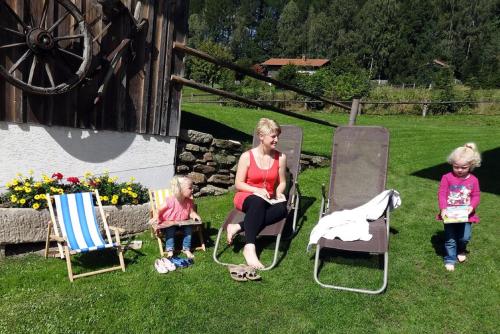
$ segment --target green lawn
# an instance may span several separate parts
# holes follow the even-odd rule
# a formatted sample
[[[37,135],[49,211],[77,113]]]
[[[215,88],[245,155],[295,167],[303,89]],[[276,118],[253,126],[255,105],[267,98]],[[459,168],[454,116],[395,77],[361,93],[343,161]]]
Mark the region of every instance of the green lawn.
[[[298,235],[289,243],[284,243],[281,261],[275,269],[261,273],[263,281],[241,283],[231,280],[226,269],[212,262],[212,253],[216,230],[220,225],[231,206],[231,195],[199,199],[199,213],[209,225],[209,248],[206,253],[196,252],[196,262],[193,267],[160,276],[153,268],[153,261],[158,255],[156,242],[147,233],[137,236],[145,242],[139,252],[126,252],[127,271],[103,274],[68,282],[65,262],[57,259],[46,260],[35,255],[18,258],[9,258],[0,264],[0,332],[136,332],[281,333],[371,333],[499,333],[499,241],[498,206],[500,198],[500,183],[496,174],[500,169],[500,116],[443,116],[426,118],[407,116],[360,116],[358,125],[385,125],[391,132],[390,163],[387,186],[399,190],[404,204],[392,214],[389,279],[388,289],[383,295],[371,296],[324,289],[315,283],[312,276],[314,254],[305,252],[310,232],[318,217],[321,184],[328,182],[329,168],[303,171],[299,179],[304,204]],[[474,227],[468,261],[451,273],[445,271],[442,261],[442,224],[434,220],[437,207],[436,194],[440,175],[448,168],[443,164],[450,150],[467,141],[475,141],[484,155],[483,166],[476,170],[483,190],[481,203],[478,212],[483,222]],[[183,121],[201,130],[219,129],[215,136],[248,139],[258,118],[268,116],[284,124],[298,124],[304,128],[304,152],[326,155],[330,154],[333,129],[261,110],[184,104]],[[381,272],[370,258],[344,258],[331,254],[321,273],[321,279],[374,286]],[[313,116],[340,124],[347,124],[348,115],[317,113]],[[95,256],[81,256],[75,262],[77,270],[84,270],[94,263]],[[262,255],[264,261],[270,261],[273,243],[264,243]],[[243,261],[241,254],[228,249],[223,256],[239,262]],[[361,261],[361,267],[348,266],[354,261]],[[104,261],[115,259],[109,255]]]

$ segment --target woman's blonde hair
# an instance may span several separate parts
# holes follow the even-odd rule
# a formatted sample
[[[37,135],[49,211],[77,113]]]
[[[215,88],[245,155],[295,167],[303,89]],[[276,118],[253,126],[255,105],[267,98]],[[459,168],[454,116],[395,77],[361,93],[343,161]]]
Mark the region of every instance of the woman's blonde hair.
[[[447,159],[448,163],[452,164],[458,161],[462,161],[470,165],[470,171],[477,167],[481,166],[481,156],[479,152],[476,144],[472,142],[463,145],[453,150]]]
[[[171,189],[172,195],[173,195],[179,200],[183,199],[182,198],[182,188],[183,186],[187,186],[192,184],[192,180],[189,177],[180,175],[177,175],[172,178],[171,182]]]
[[[261,118],[258,122],[256,127],[256,131],[259,136],[264,135],[277,134],[277,135],[281,134],[281,129],[279,125],[276,121],[266,118]]]

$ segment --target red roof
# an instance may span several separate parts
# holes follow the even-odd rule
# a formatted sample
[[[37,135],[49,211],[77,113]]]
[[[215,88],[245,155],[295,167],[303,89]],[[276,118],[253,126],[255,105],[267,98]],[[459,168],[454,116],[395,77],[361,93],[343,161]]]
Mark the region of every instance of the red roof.
[[[282,66],[290,64],[297,66],[301,66],[320,67],[328,63],[329,63],[329,59],[314,59],[300,58],[296,59],[276,58],[272,58],[262,63],[262,65],[267,66]]]

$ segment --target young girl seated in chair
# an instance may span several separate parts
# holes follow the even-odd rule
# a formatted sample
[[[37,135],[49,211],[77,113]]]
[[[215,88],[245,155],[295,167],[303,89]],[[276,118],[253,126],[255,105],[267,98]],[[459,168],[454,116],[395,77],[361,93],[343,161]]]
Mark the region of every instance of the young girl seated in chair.
[[[192,194],[193,190],[193,184],[191,178],[184,176],[176,176],[172,179],[171,184],[172,196],[167,197],[158,211],[158,222],[159,226],[172,224],[175,222],[191,219],[196,220],[201,220],[200,216],[195,212]],[[182,229],[184,236],[182,244],[182,252],[190,259],[195,258],[191,251],[191,243],[192,225],[185,225],[183,226],[172,226],[164,229],[165,237],[166,238],[165,247],[167,253],[167,257],[172,257],[174,250],[174,236],[177,229]]]

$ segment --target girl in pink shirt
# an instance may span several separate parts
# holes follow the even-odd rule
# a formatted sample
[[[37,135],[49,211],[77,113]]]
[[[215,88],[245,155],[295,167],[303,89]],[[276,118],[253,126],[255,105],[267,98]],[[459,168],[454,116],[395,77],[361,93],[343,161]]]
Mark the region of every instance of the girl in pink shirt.
[[[172,196],[167,197],[165,201],[158,211],[158,219],[159,225],[190,219],[201,220],[200,216],[195,211],[192,197],[193,187],[192,180],[185,176],[175,176],[171,182]],[[167,252],[167,257],[172,257],[174,249],[174,236],[177,228],[183,229],[184,238],[182,244],[182,252],[189,258],[194,258],[194,256],[191,252],[191,243],[192,225],[185,225],[183,226],[172,226],[164,229],[166,239],[165,248]]]
[[[480,166],[481,160],[476,144],[472,143],[468,143],[463,146],[457,148],[452,152],[448,158],[448,163],[452,164],[452,171],[444,175],[441,180],[438,193],[438,198],[440,213],[437,218],[442,220],[442,217],[446,217],[448,208],[455,206],[467,206],[469,215],[468,222],[458,223],[450,223],[444,224],[445,240],[445,257],[444,255],[445,268],[449,271],[454,271],[456,261],[463,262],[466,260],[466,247],[471,237],[471,223],[479,223],[479,218],[475,211],[480,201],[480,191],[478,179],[474,175],[470,173],[474,168]]]

